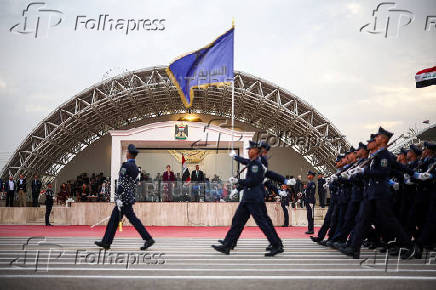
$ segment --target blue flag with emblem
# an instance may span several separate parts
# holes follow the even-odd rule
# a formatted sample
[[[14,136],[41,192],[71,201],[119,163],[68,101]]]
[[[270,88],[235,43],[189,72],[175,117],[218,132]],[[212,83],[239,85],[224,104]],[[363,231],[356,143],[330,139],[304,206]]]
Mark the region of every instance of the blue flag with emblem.
[[[232,28],[216,39],[216,40],[205,47],[191,53],[189,53],[177,59],[169,65],[166,71],[171,80],[177,88],[182,101],[186,108],[191,107],[194,99],[194,89],[199,88],[206,88],[210,86],[218,86],[231,85],[234,74],[233,69],[234,47],[234,25]]]

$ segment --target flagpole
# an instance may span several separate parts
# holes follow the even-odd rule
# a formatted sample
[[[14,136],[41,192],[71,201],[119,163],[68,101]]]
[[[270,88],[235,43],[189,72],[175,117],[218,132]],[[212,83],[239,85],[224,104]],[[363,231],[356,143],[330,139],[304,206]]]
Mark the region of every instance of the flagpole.
[[[231,82],[232,86],[232,117],[231,121],[232,131],[231,150],[233,153],[234,149],[234,74]],[[232,166],[231,171],[232,169],[231,176],[233,176],[234,172],[234,162],[232,158],[231,162]],[[234,18],[232,18],[232,26],[234,29]],[[234,62],[234,45],[233,47],[233,64]]]

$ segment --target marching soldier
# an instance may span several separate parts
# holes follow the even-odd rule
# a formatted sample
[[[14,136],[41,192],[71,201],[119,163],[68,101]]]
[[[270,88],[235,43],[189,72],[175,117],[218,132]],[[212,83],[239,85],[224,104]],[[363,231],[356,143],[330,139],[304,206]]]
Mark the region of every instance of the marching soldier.
[[[307,185],[306,186],[304,193],[304,200],[306,207],[307,212],[308,230],[305,234],[313,234],[314,232],[314,218],[315,196],[315,192],[316,186],[313,180],[315,176],[315,172],[309,171],[307,177],[309,181]]]
[[[352,170],[352,174],[362,174],[364,178],[368,178],[368,196],[361,204],[358,220],[354,232],[351,250],[344,249],[344,253],[351,255],[357,260],[360,256],[360,248],[372,218],[377,217],[378,223],[383,230],[383,236],[393,237],[397,238],[398,245],[407,249],[401,256],[404,260],[414,256],[415,250],[410,238],[403,229],[396,218],[393,212],[391,202],[390,190],[388,181],[392,175],[397,166],[395,157],[386,148],[389,140],[393,134],[380,127],[375,139],[377,147],[377,151],[372,155],[370,164],[365,167],[358,167]]]
[[[336,210],[338,199],[338,194],[336,184],[334,180],[330,181],[324,185],[329,188],[330,194],[330,202],[329,207],[325,216],[323,224],[318,232],[317,236],[309,236],[313,242],[321,243],[328,232],[331,238],[334,234],[334,228],[336,216],[335,212]],[[335,166],[337,169],[337,173],[339,172],[342,165],[341,163],[342,157],[341,155],[338,155],[335,161],[336,162]]]
[[[251,214],[255,221],[267,238],[271,245],[270,251],[266,253],[265,256],[274,256],[284,251],[282,242],[274,228],[265,216],[265,188],[263,183],[266,170],[259,157],[260,153],[260,148],[256,142],[250,141],[250,145],[248,153],[250,161],[247,165],[246,179],[238,179],[231,177],[229,182],[243,186],[244,193],[242,198],[232,220],[232,225],[221,245],[211,245],[215,250],[228,255],[235,244]]]
[[[96,245],[105,249],[109,249],[113,241],[118,224],[124,214],[125,215],[141,236],[144,241],[144,246],[139,249],[144,250],[152,246],[155,242],[145,228],[141,221],[136,216],[133,209],[133,205],[135,202],[135,191],[136,179],[139,173],[138,168],[135,163],[135,159],[138,153],[137,148],[132,144],[128,145],[127,162],[123,163],[119,173],[118,186],[115,195],[115,206],[109,221],[107,225],[105,234],[102,241],[95,241]]]
[[[426,215],[425,223],[423,224],[421,234],[417,237],[416,242],[416,252],[415,257],[419,259],[422,257],[422,252],[424,248],[432,251],[434,244],[436,240],[435,234],[436,230],[436,145],[428,142],[424,142],[424,146],[423,155],[425,161],[428,165],[426,171],[419,173],[413,175],[417,179],[427,183],[428,188],[431,190],[426,193],[429,195],[429,205],[427,210]]]
[[[322,208],[326,207],[325,206],[326,196],[326,191],[324,187],[325,182],[326,182],[324,178],[324,174],[320,172],[319,174],[318,172],[318,186],[317,191],[318,189],[318,194],[320,206]]]

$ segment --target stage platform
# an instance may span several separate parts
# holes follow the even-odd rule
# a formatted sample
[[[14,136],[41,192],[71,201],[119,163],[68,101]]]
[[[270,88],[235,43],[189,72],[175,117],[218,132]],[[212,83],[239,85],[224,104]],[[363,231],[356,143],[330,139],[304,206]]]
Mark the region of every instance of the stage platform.
[[[135,212],[146,226],[230,226],[233,215],[239,203],[235,202],[200,202],[196,203],[188,202],[139,202],[134,205]],[[58,206],[54,206],[52,212],[50,219],[52,224],[59,225],[93,225],[104,219],[110,215],[114,207],[114,203],[86,202],[72,203],[71,207]],[[44,224],[45,208],[46,207],[42,206],[38,208],[24,207],[11,207],[13,208],[0,207],[0,224],[10,225],[13,224],[17,225]],[[276,227],[283,225],[283,211],[279,202],[267,202],[268,213]],[[291,209],[289,211],[290,225],[295,226],[303,226],[307,225],[307,213],[305,208]],[[315,225],[322,225],[327,208],[315,207]],[[255,223],[251,217],[247,224],[254,227]],[[129,225],[127,219],[125,224]]]

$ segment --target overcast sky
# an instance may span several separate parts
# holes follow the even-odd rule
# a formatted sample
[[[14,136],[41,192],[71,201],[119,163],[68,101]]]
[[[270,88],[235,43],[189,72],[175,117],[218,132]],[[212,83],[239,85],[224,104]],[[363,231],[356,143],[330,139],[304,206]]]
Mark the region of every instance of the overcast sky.
[[[414,76],[417,71],[436,65],[436,28],[434,24],[429,31],[425,31],[427,16],[436,16],[436,0],[395,1],[395,9],[408,10],[398,21],[397,12],[391,12],[391,24],[388,37],[359,30],[363,25],[374,22],[372,12],[381,1],[308,1],[170,1],[166,0],[92,1],[88,0],[70,1],[46,1],[45,9],[61,10],[62,23],[46,30],[48,18],[41,16],[39,35],[25,34],[10,31],[10,27],[23,22],[22,11],[32,1],[12,1],[0,0],[0,124],[1,128],[0,161],[3,161],[8,152],[12,152],[40,121],[59,105],[84,89],[102,80],[109,70],[111,76],[120,72],[158,65],[166,65],[179,55],[204,46],[229,28],[233,17],[236,21],[235,40],[235,68],[270,81],[292,92],[312,105],[333,123],[354,144],[364,139],[381,124],[396,133],[402,133],[410,127],[423,128],[422,120],[436,121],[436,86],[416,90]],[[74,30],[77,15],[81,15],[83,19],[97,19],[101,13],[115,19],[165,19],[163,31],[134,31],[126,35],[124,31],[105,31],[85,30],[81,24]],[[50,25],[56,22],[57,14],[51,13]],[[408,15],[413,15],[413,21],[407,26]],[[395,35],[397,21],[402,26]],[[388,14],[382,12],[380,18]]]

